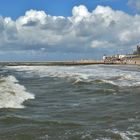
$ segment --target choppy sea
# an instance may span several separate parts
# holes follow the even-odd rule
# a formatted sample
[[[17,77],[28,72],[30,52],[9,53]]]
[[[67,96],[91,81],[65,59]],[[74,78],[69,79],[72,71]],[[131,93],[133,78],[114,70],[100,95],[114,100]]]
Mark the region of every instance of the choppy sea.
[[[12,66],[0,67],[0,140],[140,140],[140,66],[120,66],[94,65],[92,66]]]

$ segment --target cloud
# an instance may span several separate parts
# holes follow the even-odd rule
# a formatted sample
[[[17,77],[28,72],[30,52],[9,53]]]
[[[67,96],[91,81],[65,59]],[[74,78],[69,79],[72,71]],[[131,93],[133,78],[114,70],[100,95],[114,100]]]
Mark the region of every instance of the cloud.
[[[128,0],[128,4],[127,2],[128,6],[129,6],[133,8],[134,8],[139,11],[140,9],[140,0]]]
[[[5,56],[11,52],[12,56],[21,56],[17,58],[20,58],[23,54],[23,58],[25,58],[27,54],[29,60],[29,56],[35,56],[42,56],[42,59],[46,58],[45,53],[48,56],[53,55],[57,59],[60,55],[69,58],[78,58],[82,57],[88,58],[88,56],[95,57],[103,55],[104,53],[111,54],[119,50],[127,52],[134,49],[135,45],[139,43],[140,33],[140,16],[138,15],[133,16],[123,12],[123,11],[114,10],[107,6],[98,6],[91,12],[90,13],[84,5],[76,6],[72,9],[72,17],[53,16],[49,15],[43,11],[30,10],[26,12],[24,16],[19,17],[15,22],[10,18],[0,17],[0,42],[1,56]],[[71,55],[71,57],[68,56]]]

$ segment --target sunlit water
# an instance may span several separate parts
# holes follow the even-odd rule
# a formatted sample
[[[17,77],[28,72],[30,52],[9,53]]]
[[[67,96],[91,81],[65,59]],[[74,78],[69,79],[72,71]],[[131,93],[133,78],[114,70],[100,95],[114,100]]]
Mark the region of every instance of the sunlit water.
[[[1,67],[0,72],[0,140],[140,140],[140,71],[140,67],[124,66],[113,66],[96,65],[92,66],[73,66],[69,67],[61,66],[25,66],[5,67]]]

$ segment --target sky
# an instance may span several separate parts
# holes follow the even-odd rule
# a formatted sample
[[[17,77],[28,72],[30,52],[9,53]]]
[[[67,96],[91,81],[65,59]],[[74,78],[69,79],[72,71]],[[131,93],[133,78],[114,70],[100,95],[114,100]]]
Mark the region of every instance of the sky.
[[[108,55],[112,55],[118,53],[131,53],[136,47],[136,45],[140,43],[140,0],[21,0],[23,1],[15,0],[1,0],[0,7],[0,61],[34,61],[57,60],[98,59],[100,59],[104,54]]]

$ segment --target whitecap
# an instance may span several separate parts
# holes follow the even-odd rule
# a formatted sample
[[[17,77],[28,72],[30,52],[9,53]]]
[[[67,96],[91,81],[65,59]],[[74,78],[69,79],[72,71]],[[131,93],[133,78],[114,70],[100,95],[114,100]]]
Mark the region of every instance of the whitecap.
[[[102,81],[98,83],[107,83],[121,87],[125,87],[130,86],[128,87],[135,86],[139,86],[140,78],[140,72],[138,71],[130,71],[118,69],[117,68],[103,67],[95,65],[93,66],[75,66],[71,67],[63,66],[12,66],[7,67],[5,68],[12,69],[13,69],[22,73],[22,72],[26,73],[23,75],[29,75],[28,73],[30,72],[30,76],[33,75],[31,76],[47,77],[57,77],[69,79],[73,81],[73,80],[75,81],[74,84],[82,81],[83,82],[91,82]]]
[[[117,86],[118,85],[114,82],[110,80],[102,80],[102,82],[110,84]]]
[[[26,88],[22,85],[20,85],[18,81],[14,76],[11,75],[6,77],[1,77],[0,80],[0,108],[24,108],[23,102],[26,100],[30,99],[34,99],[34,95],[26,91]]]
[[[135,131],[124,131],[112,130],[112,133],[116,134],[120,136],[122,140],[139,140],[140,133]]]

